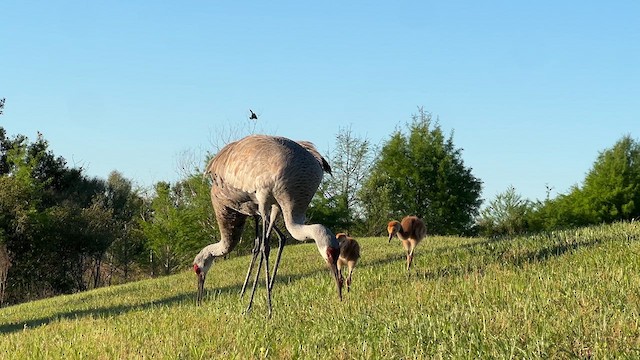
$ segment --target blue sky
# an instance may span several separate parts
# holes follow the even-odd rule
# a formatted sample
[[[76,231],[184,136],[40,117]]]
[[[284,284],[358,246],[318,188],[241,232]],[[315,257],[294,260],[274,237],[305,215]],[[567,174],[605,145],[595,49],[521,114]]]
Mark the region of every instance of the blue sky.
[[[544,199],[546,183],[554,188],[552,197],[581,182],[600,151],[610,147],[626,133],[638,140],[640,126],[640,1],[528,1],[388,1],[258,2],[232,1],[4,1],[0,10],[0,97],[8,99],[0,123],[10,135],[23,134],[34,140],[38,130],[48,140],[54,153],[87,170],[87,175],[105,178],[115,169],[142,187],[161,180],[174,181],[182,177],[178,166],[188,158],[199,158],[239,130],[255,127],[256,131],[312,141],[326,155],[340,130],[349,127],[354,135],[380,145],[398,127],[402,128],[420,105],[433,114],[446,132],[453,131],[456,146],[462,148],[465,165],[483,182],[483,197],[489,200],[512,184],[525,198]],[[256,124],[247,121],[249,107],[261,116]]]

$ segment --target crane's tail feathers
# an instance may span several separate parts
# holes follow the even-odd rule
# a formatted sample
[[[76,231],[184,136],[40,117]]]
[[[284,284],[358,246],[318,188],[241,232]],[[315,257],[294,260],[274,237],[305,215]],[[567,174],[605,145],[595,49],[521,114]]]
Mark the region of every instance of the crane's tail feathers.
[[[207,165],[204,170],[202,178],[205,179],[208,175],[213,181],[213,176],[211,171],[211,167],[212,163],[215,158],[216,157],[212,157],[208,162]]]
[[[300,145],[312,154],[318,161],[322,167],[324,171],[330,174],[332,174],[331,168],[328,162],[322,156],[318,151],[314,145],[314,144],[308,141],[297,141]]]
[[[330,166],[327,161],[323,158],[321,158],[322,162],[323,170],[331,175],[332,175],[331,167]]]

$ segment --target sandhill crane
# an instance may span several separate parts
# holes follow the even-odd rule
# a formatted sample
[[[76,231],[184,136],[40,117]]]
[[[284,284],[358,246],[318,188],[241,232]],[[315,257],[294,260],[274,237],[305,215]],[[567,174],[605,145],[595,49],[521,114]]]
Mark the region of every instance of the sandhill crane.
[[[426,227],[423,221],[419,218],[415,216],[405,216],[401,222],[395,221],[388,222],[387,230],[389,234],[389,243],[396,234],[401,241],[407,255],[407,270],[409,270],[413,259],[413,255],[415,248],[422,240],[426,235]]]
[[[360,257],[360,247],[357,241],[353,238],[344,233],[339,233],[335,235],[339,242],[340,246],[340,254],[337,265],[341,281],[343,281],[342,270],[343,266],[347,265],[348,269],[347,286],[347,291],[350,291],[350,287],[352,279],[352,274],[355,267]]]
[[[260,216],[258,212],[258,206],[252,199],[248,198],[243,200],[239,199],[235,207],[240,212],[245,215],[254,217],[256,236],[254,242],[254,247],[252,250],[252,258],[240,293],[241,297],[244,295],[257,255],[260,251],[261,241],[259,222]],[[278,266],[286,239],[284,235],[275,224],[276,219],[279,212],[277,205],[272,206],[270,225],[271,223],[274,231],[275,230],[279,240],[279,245],[277,258],[270,284],[272,288]],[[215,178],[212,174],[210,168],[213,161],[212,158],[205,170],[203,177],[210,176],[212,183],[215,183]],[[250,302],[252,302],[259,275],[257,272],[253,288]],[[199,306],[203,290],[199,288],[197,300]],[[269,246],[267,242],[267,251],[269,251]],[[212,198],[215,196],[212,192]]]
[[[252,135],[227,145],[212,159],[207,169],[211,174],[213,182],[211,193],[212,203],[220,230],[221,240],[202,249],[195,258],[193,266],[198,279],[198,302],[201,301],[206,275],[216,257],[225,255],[235,247],[240,238],[247,216],[258,214],[262,217],[262,234],[259,240],[261,255],[260,263],[265,260],[268,308],[271,315],[271,282],[269,278],[269,245],[267,240],[274,223],[277,212],[281,212],[287,229],[294,238],[301,241],[309,239],[314,240],[321,255],[328,265],[336,282],[339,298],[342,299],[342,285],[338,277],[337,264],[340,250],[338,241],[331,231],[321,224],[304,225],[305,212],[321,181],[324,171],[330,172],[330,166],[310,142],[296,142],[287,138],[263,135]],[[258,277],[261,265],[259,265],[256,277]],[[251,299],[247,311],[252,308]]]

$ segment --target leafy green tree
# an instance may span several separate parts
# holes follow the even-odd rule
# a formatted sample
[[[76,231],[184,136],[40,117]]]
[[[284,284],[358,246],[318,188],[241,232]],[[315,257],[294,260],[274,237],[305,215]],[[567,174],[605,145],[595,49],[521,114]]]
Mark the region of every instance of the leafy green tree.
[[[320,186],[319,190],[314,196],[306,214],[308,221],[312,222],[321,223],[331,229],[335,232],[348,231],[352,224],[347,204],[344,197],[337,195],[326,195],[328,192],[329,184],[323,182]]]
[[[9,267],[11,267],[11,261],[10,256],[3,238],[4,236],[1,229],[0,232],[0,308],[4,304],[7,284]]]
[[[392,218],[397,219],[410,214],[423,218],[432,234],[467,234],[473,230],[473,220],[478,214],[480,203],[481,181],[472,174],[470,168],[465,167],[461,155],[462,150],[455,148],[452,135],[446,138],[437,122],[433,125],[431,115],[420,108],[418,114],[413,116],[408,135],[397,130],[383,146],[378,158],[374,163],[371,173],[362,190],[361,194],[368,220],[377,225],[381,232],[385,229],[384,224]]]
[[[534,205],[530,200],[522,198],[521,194],[518,194],[513,186],[509,186],[506,191],[498,194],[480,213],[479,225],[481,233],[486,236],[497,235],[512,235],[524,233],[529,230],[528,221],[529,215],[532,210]]]
[[[162,269],[161,274],[169,274],[189,264],[193,259],[194,254],[203,246],[214,241],[218,234],[217,227],[209,196],[209,184],[199,175],[194,175],[172,186],[165,182],[157,183],[155,189],[155,197],[151,200],[150,211],[150,217],[142,223],[142,228],[147,239],[153,256],[152,269]]]
[[[113,211],[113,230],[115,238],[109,247],[106,254],[109,264],[109,269],[107,273],[107,278],[110,284],[116,271],[120,273],[125,283],[129,278],[132,268],[136,262],[140,262],[145,253],[145,241],[139,220],[144,208],[143,199],[138,190],[133,188],[131,181],[125,178],[118,171],[112,171],[108,177],[104,200],[106,207]]]
[[[1,259],[12,263],[0,267],[8,270],[4,284],[5,300],[12,303],[63,293],[68,293],[99,285],[100,264],[106,251],[114,241],[118,233],[115,218],[123,214],[108,199],[109,193],[104,181],[86,177],[80,169],[67,167],[65,159],[56,156],[49,150],[47,141],[40,134],[35,142],[29,143],[27,138],[20,135],[10,139],[0,127],[0,235],[0,241],[6,255]]]
[[[582,190],[587,206],[585,217],[591,222],[603,222],[608,223],[621,220],[629,220],[640,216],[640,144],[627,135],[619,140],[613,147],[600,153],[592,168],[586,176]]]
[[[153,255],[151,260],[152,274],[156,275],[156,268],[160,267],[165,275],[170,274],[178,268],[181,264],[178,248],[183,232],[182,224],[177,206],[172,197],[170,184],[165,182],[158,182],[155,187],[156,196],[151,203],[151,211],[152,217],[149,221],[142,224],[143,229]]]
[[[616,221],[636,219],[640,216],[640,165],[640,144],[627,135],[621,138],[614,146],[601,152],[583,181],[582,186],[574,185],[567,194],[563,194],[540,205],[531,215],[530,223],[538,230],[550,230],[583,226],[593,224],[608,223]]]
[[[352,132],[351,128],[342,128],[336,136],[335,148],[329,157],[333,175],[325,175],[318,191],[312,201],[307,216],[315,221],[322,223],[336,231],[347,231],[352,232],[363,220],[363,208],[358,193],[371,168],[371,146],[368,140],[356,137]]]
[[[14,143],[7,145],[11,142],[3,138],[3,152],[2,156],[3,168],[3,173],[0,177],[0,226],[1,232],[0,240],[6,254],[3,258],[4,263],[1,267],[7,271],[3,286],[4,292],[2,301],[11,303],[21,298],[21,292],[27,286],[25,277],[20,275],[22,270],[29,269],[29,265],[19,261],[22,256],[30,252],[32,244],[29,240],[33,238],[39,216],[38,212],[39,200],[37,196],[41,186],[30,177],[34,166],[25,159],[26,145],[22,139],[17,139]],[[19,265],[26,265],[24,269]]]

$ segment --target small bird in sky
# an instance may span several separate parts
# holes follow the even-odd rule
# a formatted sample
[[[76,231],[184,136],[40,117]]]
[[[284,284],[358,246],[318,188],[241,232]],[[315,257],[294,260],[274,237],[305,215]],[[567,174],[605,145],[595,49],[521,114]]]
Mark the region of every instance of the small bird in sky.
[[[258,118],[258,117],[250,108],[249,110],[251,114],[249,118],[251,120],[257,120]]]

